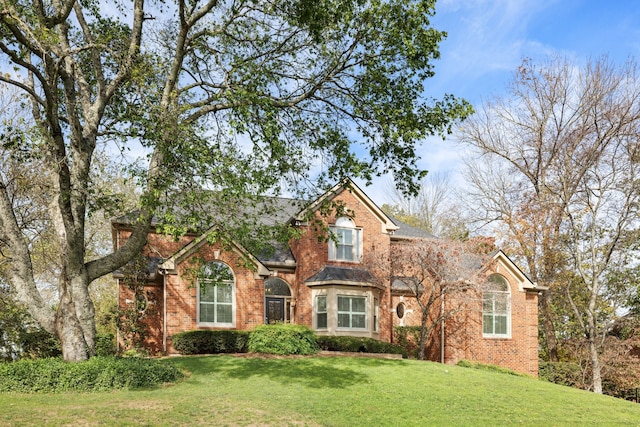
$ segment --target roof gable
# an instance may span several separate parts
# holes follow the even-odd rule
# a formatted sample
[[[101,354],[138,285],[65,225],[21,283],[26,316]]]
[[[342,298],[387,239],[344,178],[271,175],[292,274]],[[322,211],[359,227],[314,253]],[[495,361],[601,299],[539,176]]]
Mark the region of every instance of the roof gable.
[[[540,292],[548,289],[549,287],[541,286],[531,281],[527,275],[501,250],[497,250],[492,259],[494,262],[494,269],[496,273],[506,270],[517,280],[518,287],[521,292]]]
[[[208,243],[207,238],[210,232],[215,231],[216,227],[213,227],[197,237],[167,259],[165,261],[158,265],[158,270],[166,274],[175,274],[177,271],[177,266],[187,258],[196,252],[199,248]],[[263,276],[271,275],[269,269],[253,255],[233,241],[229,244],[232,250],[251,262],[256,268],[256,274]]]
[[[339,183],[319,197],[302,210],[295,216],[295,220],[300,221],[305,221],[311,214],[315,212],[321,207],[323,203],[329,202],[337,198],[345,191],[351,192],[367,209],[372,215],[380,221],[383,233],[394,233],[399,227],[349,178],[345,178]]]

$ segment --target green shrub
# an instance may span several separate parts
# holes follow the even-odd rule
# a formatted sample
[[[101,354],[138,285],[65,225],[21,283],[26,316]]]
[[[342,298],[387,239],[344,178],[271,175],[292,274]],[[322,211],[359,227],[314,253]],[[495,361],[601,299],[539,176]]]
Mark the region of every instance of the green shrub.
[[[404,348],[395,344],[377,340],[370,338],[357,337],[339,336],[318,336],[317,340],[319,345],[320,349],[327,351],[361,352],[368,353],[402,354],[406,359],[406,353]]]
[[[174,365],[166,361],[143,359],[127,359],[111,357],[95,357],[83,362],[69,363],[57,358],[29,360],[25,359],[16,362],[0,364],[0,392],[22,392],[26,393],[76,391],[84,392],[105,391],[116,389],[134,389],[150,387],[179,380],[183,375]]]
[[[396,343],[404,349],[404,354],[411,355],[415,358],[418,358],[421,326],[396,326],[394,329],[394,336]]]
[[[539,378],[550,382],[571,387],[583,388],[585,387],[582,369],[579,364],[566,362],[539,362]]]
[[[110,334],[98,334],[96,338],[96,355],[104,357],[111,356],[115,356],[117,353],[117,345],[116,340],[114,334],[108,333]]]
[[[251,332],[248,345],[249,352],[253,352],[286,355],[291,354],[307,355],[317,353],[318,349],[318,345],[315,334],[312,330],[307,327],[302,325],[281,324],[275,325],[261,325],[257,327]]]
[[[201,354],[236,353],[243,353],[247,352],[247,345],[249,338],[249,331],[225,330],[221,331],[199,330],[194,331],[189,331],[173,335],[172,340],[173,347],[183,355]]]
[[[32,359],[42,358],[59,357],[62,353],[58,340],[54,335],[38,327],[34,330],[28,332],[23,335],[23,340],[21,344],[23,358],[34,358]]]

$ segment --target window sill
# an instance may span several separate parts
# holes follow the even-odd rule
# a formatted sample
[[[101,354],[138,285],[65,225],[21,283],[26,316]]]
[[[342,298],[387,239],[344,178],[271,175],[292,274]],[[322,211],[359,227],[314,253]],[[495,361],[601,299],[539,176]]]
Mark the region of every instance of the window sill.
[[[483,334],[483,339],[487,339],[500,340],[498,339],[508,340],[512,339],[511,335],[497,335],[493,334],[491,335],[487,334]]]
[[[359,264],[361,263],[361,260],[356,260],[338,259],[330,259],[327,261],[331,262],[340,263]]]
[[[235,324],[223,323],[225,324],[219,323],[199,323],[198,322],[197,327],[202,328],[221,328],[230,329],[235,328]]]

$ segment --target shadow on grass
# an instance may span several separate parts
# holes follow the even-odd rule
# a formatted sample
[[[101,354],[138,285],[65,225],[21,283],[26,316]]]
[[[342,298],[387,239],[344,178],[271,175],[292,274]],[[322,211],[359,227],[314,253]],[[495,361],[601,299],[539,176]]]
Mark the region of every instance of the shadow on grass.
[[[362,372],[362,367],[372,367],[399,364],[403,361],[378,359],[356,358],[312,357],[306,358],[271,358],[220,356],[210,356],[206,357],[192,357],[180,359],[177,365],[196,375],[216,374],[236,379],[249,379],[253,377],[263,377],[286,384],[296,383],[313,388],[342,388],[367,381],[369,377],[366,373]]]

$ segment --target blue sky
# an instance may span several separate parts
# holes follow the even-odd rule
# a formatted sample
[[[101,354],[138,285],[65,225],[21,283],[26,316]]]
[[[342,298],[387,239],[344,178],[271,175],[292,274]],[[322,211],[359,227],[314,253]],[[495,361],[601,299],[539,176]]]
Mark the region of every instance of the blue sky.
[[[431,20],[434,28],[448,32],[448,38],[440,45],[441,59],[435,63],[436,76],[426,83],[427,94],[439,99],[446,92],[464,98],[476,106],[496,95],[506,94],[506,86],[523,58],[541,59],[548,55],[561,54],[581,65],[588,59],[606,55],[620,65],[631,57],[640,61],[640,1],[626,0],[439,0],[436,4],[436,16]],[[433,172],[449,172],[455,181],[460,165],[460,147],[450,140],[431,139],[426,141],[421,154],[421,166]],[[380,205],[387,202],[383,185],[362,188]]]

